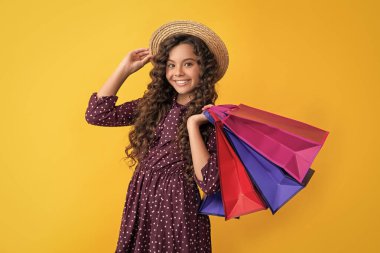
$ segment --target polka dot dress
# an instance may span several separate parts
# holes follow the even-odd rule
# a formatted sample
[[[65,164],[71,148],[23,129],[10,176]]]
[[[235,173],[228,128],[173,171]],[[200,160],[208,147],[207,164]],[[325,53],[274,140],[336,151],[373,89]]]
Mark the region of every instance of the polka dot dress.
[[[181,116],[186,109],[185,105],[178,104],[174,97],[171,109],[159,124],[155,133],[157,137],[150,149],[146,158],[137,165],[128,187],[117,245],[115,253],[126,252],[211,252],[210,222],[208,216],[199,214],[198,211],[201,200],[197,185],[207,194],[219,191],[219,181],[217,164],[215,131],[214,130],[206,144],[210,157],[207,163],[202,169],[203,181],[199,181],[195,176],[193,181],[189,184],[186,179],[183,171],[184,163],[178,147],[174,142]],[[117,126],[126,126],[131,125],[140,99],[132,100],[116,106],[117,96],[105,96],[98,98],[95,91],[90,98],[85,117],[89,124],[108,127]]]

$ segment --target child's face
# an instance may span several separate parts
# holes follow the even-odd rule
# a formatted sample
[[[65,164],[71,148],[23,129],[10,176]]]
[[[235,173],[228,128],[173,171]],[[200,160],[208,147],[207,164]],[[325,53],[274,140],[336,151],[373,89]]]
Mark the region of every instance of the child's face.
[[[177,102],[185,104],[190,101],[189,97],[193,92],[195,88],[199,83],[200,67],[197,61],[197,56],[193,52],[193,46],[188,44],[180,44],[170,49],[169,56],[166,67],[166,77],[169,82],[178,93]]]

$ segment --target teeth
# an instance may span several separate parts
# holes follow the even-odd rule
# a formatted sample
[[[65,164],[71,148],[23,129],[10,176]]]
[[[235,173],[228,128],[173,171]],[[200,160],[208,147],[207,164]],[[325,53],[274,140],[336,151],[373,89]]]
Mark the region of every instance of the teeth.
[[[189,81],[174,81],[178,84],[184,84],[188,82]]]

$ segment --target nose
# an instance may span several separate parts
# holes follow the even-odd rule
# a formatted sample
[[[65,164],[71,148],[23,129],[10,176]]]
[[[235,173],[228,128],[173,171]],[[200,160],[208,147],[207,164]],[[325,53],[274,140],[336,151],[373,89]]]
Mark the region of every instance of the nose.
[[[182,66],[179,66],[175,68],[174,73],[175,76],[179,76],[183,75],[183,73]]]

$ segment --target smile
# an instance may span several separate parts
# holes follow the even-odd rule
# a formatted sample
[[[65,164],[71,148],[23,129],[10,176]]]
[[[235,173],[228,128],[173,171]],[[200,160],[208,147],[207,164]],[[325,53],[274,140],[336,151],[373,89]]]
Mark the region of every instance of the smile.
[[[178,80],[176,81],[175,81],[177,85],[184,85],[188,83],[189,83],[190,80]]]

